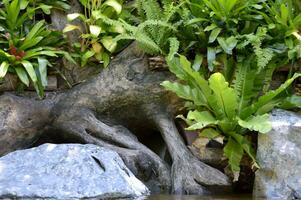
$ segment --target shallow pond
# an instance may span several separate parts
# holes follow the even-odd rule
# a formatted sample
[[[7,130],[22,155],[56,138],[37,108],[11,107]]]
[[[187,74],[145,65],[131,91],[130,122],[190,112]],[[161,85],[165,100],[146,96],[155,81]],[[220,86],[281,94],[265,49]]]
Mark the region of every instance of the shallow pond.
[[[186,196],[168,195],[153,195],[149,197],[148,196],[147,200],[265,200],[261,198],[252,198],[252,196],[250,195],[235,195],[217,196],[193,196],[195,195],[190,196]]]

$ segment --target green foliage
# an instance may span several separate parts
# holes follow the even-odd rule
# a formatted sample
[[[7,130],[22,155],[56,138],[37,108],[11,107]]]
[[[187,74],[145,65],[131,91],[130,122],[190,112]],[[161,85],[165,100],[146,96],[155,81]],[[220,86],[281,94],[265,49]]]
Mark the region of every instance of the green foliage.
[[[182,36],[178,36],[185,49],[184,54],[189,55],[194,54],[194,52],[202,52],[207,62],[203,62],[202,67],[207,69],[211,72],[218,70],[222,68],[227,81],[232,82],[233,72],[235,72],[236,65],[227,65],[227,62],[234,60],[238,63],[253,52],[256,56],[258,70],[266,71],[269,67],[269,73],[267,72],[266,82],[270,82],[271,76],[276,67],[272,69],[270,62],[279,66],[286,64],[291,60],[300,59],[300,50],[298,50],[300,46],[301,38],[299,33],[301,17],[300,10],[300,3],[296,0],[279,0],[275,1],[269,0],[253,0],[249,1],[243,0],[231,0],[227,1],[221,0],[190,0],[185,6],[188,14],[182,16],[183,24],[179,29]]]
[[[123,20],[119,20],[119,22],[106,20],[109,24],[117,23],[124,28],[125,32],[116,37],[115,41],[126,40],[136,40],[141,48],[146,52],[153,55],[158,54],[168,55],[171,57],[178,51],[179,47],[179,42],[175,36],[176,31],[178,26],[181,22],[175,20],[175,17],[180,9],[182,4],[177,5],[170,0],[164,0],[160,3],[156,0],[142,1],[144,0],[137,0],[135,3],[135,11],[138,15],[133,25],[130,23]]]
[[[221,73],[213,73],[207,81],[199,72],[192,69],[192,64],[183,56],[167,60],[171,71],[180,79],[181,83],[177,82],[173,83],[168,81],[163,82],[162,86],[189,102],[189,111],[187,117],[178,116],[186,121],[189,126],[186,130],[200,130],[201,136],[209,136],[209,138],[220,136],[225,138],[225,143],[224,151],[225,155],[228,159],[232,171],[237,173],[240,169],[240,162],[245,152],[253,161],[254,167],[259,167],[256,162],[254,150],[251,143],[248,138],[248,132],[253,131],[264,133],[270,132],[271,128],[268,112],[286,100],[288,92],[287,90],[294,80],[300,77],[301,74],[296,74],[281,85],[278,89],[265,92],[262,84],[258,84],[256,77],[258,72],[256,64],[252,63],[252,57],[242,63],[236,75],[236,80],[231,86]],[[258,90],[263,94],[260,97]],[[207,130],[203,135],[203,130]],[[210,134],[208,131],[210,127]]]
[[[47,66],[51,66],[49,59],[63,55],[69,57],[67,53],[57,48],[57,47],[61,45],[62,37],[61,33],[55,31],[47,30],[47,26],[44,20],[40,21],[33,25],[31,23],[31,13],[28,8],[30,2],[22,0],[14,0],[10,1],[4,1],[4,8],[0,8],[0,22],[1,26],[0,31],[0,78],[3,78],[8,72],[17,74],[22,83],[29,87],[30,80],[41,98],[44,94],[44,89],[47,85]],[[34,9],[43,9],[38,7]]]
[[[70,7],[67,0],[21,0],[19,1],[20,5],[20,9],[27,13],[27,16],[30,18],[34,18],[36,13],[42,13],[48,15],[51,13],[51,9],[57,9],[64,10],[68,10]],[[2,4],[3,3],[7,8],[7,5],[13,2],[13,0],[3,0]]]
[[[69,24],[65,27],[64,32],[75,31],[75,30],[80,31],[81,35],[81,43],[73,45],[77,49],[77,53],[76,57],[79,57],[79,61],[81,66],[85,66],[89,60],[89,59],[94,58],[99,62],[103,63],[105,67],[109,64],[110,60],[110,55],[115,51],[117,47],[117,43],[113,38],[125,31],[123,27],[118,23],[109,23],[119,18],[122,12],[122,8],[123,0],[106,0],[102,1],[92,0],[80,0],[80,2],[84,8],[84,14],[78,13],[68,14],[68,20],[71,21],[77,19],[81,20],[84,24],[84,28],[76,25]]]

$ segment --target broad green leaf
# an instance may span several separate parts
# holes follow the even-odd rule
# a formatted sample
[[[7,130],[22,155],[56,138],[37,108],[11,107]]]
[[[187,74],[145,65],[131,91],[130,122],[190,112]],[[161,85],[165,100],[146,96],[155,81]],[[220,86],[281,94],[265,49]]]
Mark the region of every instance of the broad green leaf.
[[[0,68],[0,78],[4,78],[7,72],[10,65],[8,62],[5,61],[1,63]]]
[[[22,59],[28,59],[38,56],[44,56],[57,57],[57,51],[51,50],[43,50],[43,48],[39,48],[36,50],[34,49],[27,51],[25,57]]]
[[[207,55],[208,67],[211,72],[214,70],[214,64],[216,57],[216,49],[211,47],[208,47],[207,50]]]
[[[204,128],[208,126],[209,125],[214,125],[218,123],[218,121],[207,111],[200,112],[198,111],[189,111],[188,116],[187,114],[187,119],[191,121],[194,121],[195,123],[185,129],[188,130],[196,130]]]
[[[202,97],[201,100],[204,100],[204,106],[208,108],[210,110],[209,106],[211,102],[207,101],[210,100],[211,94],[211,90],[209,86],[207,81],[204,79],[200,73],[195,71],[191,68],[191,64],[186,58],[186,57],[180,55],[180,57],[175,57],[171,60],[167,60],[167,62],[169,66],[170,71],[176,75],[180,80],[183,80],[187,82],[190,87],[195,88]]]
[[[106,53],[103,53],[102,56],[103,64],[105,68],[109,65],[110,61],[110,55]]]
[[[204,30],[205,32],[215,30],[213,29],[217,28],[216,24],[211,24],[211,25],[206,27]]]
[[[85,18],[85,16],[79,13],[71,13],[73,14],[68,14],[67,17],[68,21],[72,21],[78,18],[81,18],[83,21]]]
[[[37,82],[33,82],[33,85],[40,99],[42,99],[44,95],[44,88],[39,81]]]
[[[232,54],[232,50],[234,49],[237,44],[238,41],[237,40],[234,36],[232,36],[226,39],[222,37],[219,37],[217,38],[218,42],[223,49],[226,53],[231,55]]]
[[[280,106],[280,108],[285,109],[290,109],[301,108],[301,96],[291,95],[293,96],[288,97],[284,100]]]
[[[33,82],[37,82],[37,77],[33,66],[32,63],[26,60],[24,60],[20,63],[23,65],[29,76]]]
[[[212,30],[210,36],[209,37],[209,41],[207,42],[212,43],[216,40],[216,39],[220,33],[222,29],[220,28],[216,28]]]
[[[204,18],[196,18],[189,20],[185,25],[187,26],[197,23],[206,21],[210,21],[208,19]]]
[[[238,0],[227,0],[226,2],[225,0],[223,5],[226,9],[228,14],[229,13],[230,13],[233,8],[237,3],[238,2],[240,1]]]
[[[219,132],[212,128],[207,128],[203,130],[202,130],[199,135],[199,137],[205,137],[209,139],[214,139],[222,135],[219,133]]]
[[[79,0],[80,3],[85,7],[87,7],[90,1],[91,0]]]
[[[122,10],[122,6],[118,1],[114,0],[108,0],[103,4],[111,7],[116,11],[117,14],[120,14]]]
[[[63,29],[63,33],[69,32],[74,30],[78,30],[81,31],[81,28],[78,26],[70,24],[67,24],[65,28]]]
[[[89,26],[90,33],[95,37],[98,37],[100,34],[102,30],[102,28],[98,26],[94,25],[93,25]]]
[[[50,15],[51,11],[51,10],[53,7],[48,5],[42,4],[39,5],[39,6],[43,11],[45,14]]]
[[[256,157],[254,148],[252,147],[252,143],[244,136],[238,134],[234,132],[231,132],[230,134],[233,139],[235,139],[235,140],[243,149],[252,160],[253,162],[253,166],[257,168],[260,168],[256,160]]]
[[[97,42],[96,42],[92,44],[92,48],[95,53],[97,54],[101,54],[102,51],[103,53],[103,48],[101,44]]]
[[[95,52],[93,51],[86,51],[82,57],[81,60],[81,65],[82,67],[86,65],[89,59],[94,56]]]
[[[292,84],[294,80],[300,77],[301,77],[301,74],[299,73],[295,73],[293,77],[289,79],[278,88],[278,89],[267,92],[266,94],[260,97],[258,101],[249,108],[247,108],[243,111],[246,113],[244,113],[245,115],[252,114],[256,113],[259,109],[267,104],[274,99],[283,92]]]
[[[21,0],[20,3],[20,9],[22,10],[26,9],[29,3],[29,1],[27,0]]]
[[[33,38],[30,40],[26,40],[19,49],[22,50],[26,50],[30,48],[35,46],[45,38],[41,36]]]
[[[9,4],[9,5],[6,10],[7,10],[7,17],[6,17],[8,25],[10,30],[14,30],[16,28],[17,20],[19,16],[20,12],[20,4],[19,0],[12,0]]]
[[[43,20],[41,21],[40,21],[36,24],[34,26],[26,36],[24,43],[25,43],[33,39],[40,31],[44,29],[43,27],[45,23],[45,21]]]
[[[190,84],[188,85],[194,86],[194,87],[199,89],[199,92],[205,97],[202,99],[206,100],[210,99],[211,95],[211,91],[207,81],[204,79],[200,73],[195,71],[191,68],[191,64],[187,59],[185,56],[180,55],[180,60],[179,58],[180,64],[178,67],[179,67],[183,70],[185,78],[183,79],[185,80]]]
[[[237,109],[238,108],[237,97],[235,92],[233,88],[230,88],[228,83],[225,79],[221,73],[216,73],[212,75],[211,75],[209,79],[209,87],[212,89],[215,96],[216,101],[217,105],[216,106],[222,109],[224,117],[225,117],[231,120],[235,118]]]
[[[225,147],[224,148],[224,153],[228,160],[230,167],[233,172],[239,172],[240,170],[240,163],[244,153],[243,149],[239,143],[231,137],[229,137],[229,139]]]
[[[172,83],[168,81],[164,81],[164,82],[160,84],[166,89],[171,91],[177,94],[177,96],[186,100],[191,101],[196,105],[200,106],[204,106],[206,101],[206,100],[202,99],[204,98],[201,94],[200,95],[198,90],[187,85],[185,85],[178,83]]]
[[[17,67],[15,67],[15,72],[16,70],[17,75],[22,82],[28,87],[29,85],[29,81],[26,71],[22,68],[24,67],[19,66]]]
[[[42,86],[45,87],[48,85],[47,76],[47,67],[48,63],[49,63],[47,59],[40,57],[38,57],[38,68],[40,75]]]
[[[110,53],[114,52],[117,46],[117,44],[113,39],[111,36],[106,36],[102,38],[101,41],[101,42],[106,49],[110,52],[112,52]]]
[[[287,25],[288,17],[288,13],[289,13],[288,9],[285,4],[281,4],[280,8],[281,10],[281,19],[283,24]]]
[[[238,122],[241,127],[246,128],[252,131],[256,131],[262,133],[268,133],[272,128],[269,118],[269,115],[267,114],[262,115],[252,116],[245,120],[239,119],[238,118]]]
[[[192,68],[196,71],[199,71],[201,66],[203,62],[203,55],[201,54],[196,54]]]

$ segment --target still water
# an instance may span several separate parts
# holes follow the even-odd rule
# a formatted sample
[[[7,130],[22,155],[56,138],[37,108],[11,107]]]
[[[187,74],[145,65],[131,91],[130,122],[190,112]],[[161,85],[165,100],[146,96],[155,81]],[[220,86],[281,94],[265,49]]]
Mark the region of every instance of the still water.
[[[240,196],[242,195],[234,196],[201,196],[185,196],[161,195],[153,195],[149,197],[148,196],[147,200],[263,200],[265,199],[257,198],[253,198],[249,195]]]

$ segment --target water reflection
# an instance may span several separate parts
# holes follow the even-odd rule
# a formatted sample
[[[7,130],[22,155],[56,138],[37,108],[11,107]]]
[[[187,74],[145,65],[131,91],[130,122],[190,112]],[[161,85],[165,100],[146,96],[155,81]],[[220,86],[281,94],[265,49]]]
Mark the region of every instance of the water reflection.
[[[185,196],[167,195],[153,195],[149,197],[148,196],[147,200],[265,200],[261,198],[253,198],[249,195],[245,196],[247,195],[241,196],[242,195],[236,196],[199,196]]]

